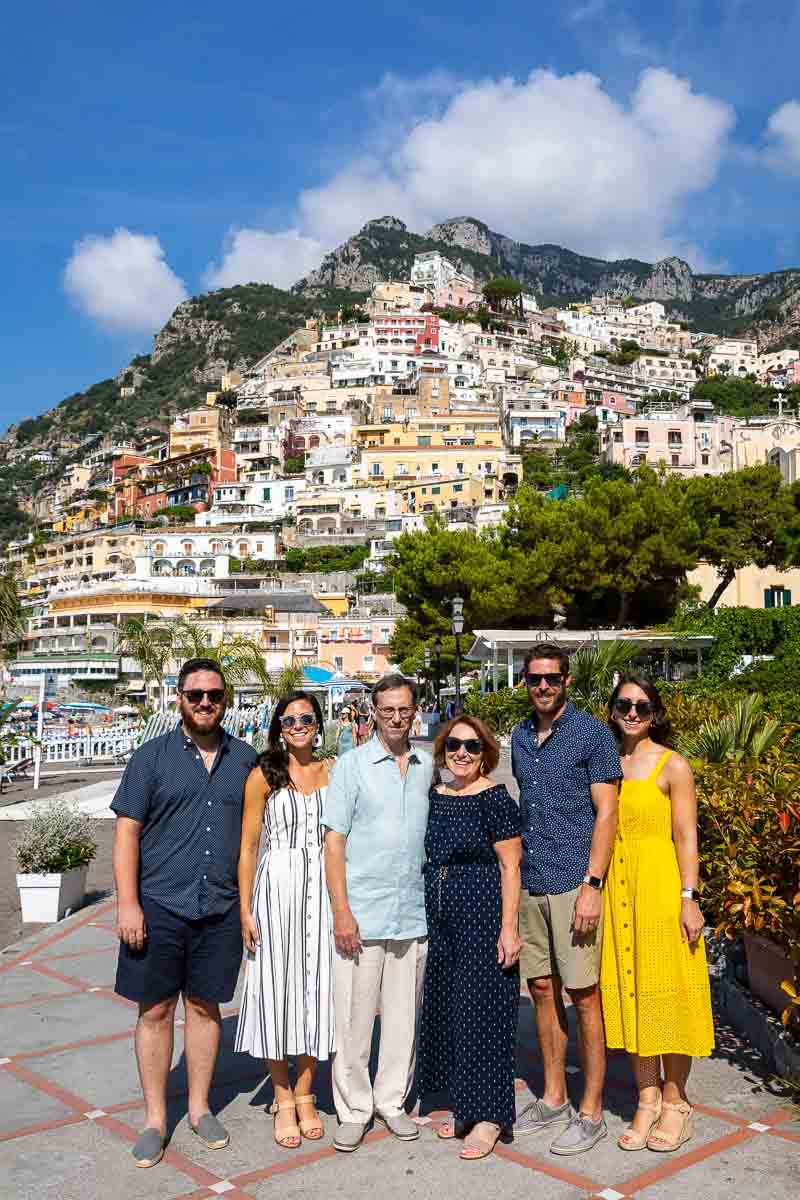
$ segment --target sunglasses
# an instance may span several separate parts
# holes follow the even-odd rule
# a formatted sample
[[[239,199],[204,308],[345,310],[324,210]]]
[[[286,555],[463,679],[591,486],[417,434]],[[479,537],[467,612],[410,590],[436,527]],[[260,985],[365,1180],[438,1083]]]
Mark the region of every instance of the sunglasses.
[[[483,746],[480,739],[475,738],[462,739],[450,736],[445,739],[444,744],[445,750],[449,753],[455,753],[463,747],[470,756],[478,756],[482,751]]]
[[[614,711],[623,716],[627,716],[634,708],[638,718],[643,719],[654,714],[656,706],[653,702],[646,700],[633,701],[631,699],[619,697],[614,702]]]
[[[182,690],[181,695],[186,698],[190,704],[196,706],[200,704],[205,696],[208,698],[209,703],[215,706],[222,704],[225,698],[225,690],[217,688],[208,690],[198,689],[194,689]]]
[[[376,706],[375,711],[383,717],[391,720],[396,718],[402,720],[407,720],[415,713],[415,708],[411,707],[404,707],[396,709],[388,707]]]
[[[555,689],[559,687],[563,681],[564,676],[560,673],[547,673],[543,674],[539,673],[529,672],[524,676],[528,686],[537,687],[544,681],[548,687]]]
[[[287,715],[280,718],[280,724],[282,729],[290,729],[298,725],[302,727],[310,727],[316,724],[316,717],[310,713],[303,713],[296,717],[291,715]]]

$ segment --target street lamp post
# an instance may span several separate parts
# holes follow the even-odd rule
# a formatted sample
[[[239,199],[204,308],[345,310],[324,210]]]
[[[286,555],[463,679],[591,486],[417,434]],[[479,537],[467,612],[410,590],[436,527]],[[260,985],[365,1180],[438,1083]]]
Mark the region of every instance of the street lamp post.
[[[427,644],[424,648],[425,684],[425,695],[426,703],[429,699],[430,687],[431,649]]]
[[[441,659],[442,643],[440,637],[437,636],[434,642],[433,647],[436,665],[435,670],[435,687],[437,714],[437,720],[440,719],[441,713]]]
[[[460,664],[460,636],[464,628],[463,607],[464,601],[459,595],[452,598],[452,630],[455,637],[455,714],[459,715],[461,707]]]

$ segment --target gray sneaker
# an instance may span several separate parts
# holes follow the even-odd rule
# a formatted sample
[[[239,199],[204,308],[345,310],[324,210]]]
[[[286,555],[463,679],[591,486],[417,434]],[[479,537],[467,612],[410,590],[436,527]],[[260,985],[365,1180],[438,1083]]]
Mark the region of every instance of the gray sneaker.
[[[334,1149],[344,1152],[353,1152],[359,1147],[366,1133],[367,1125],[355,1122],[344,1122],[339,1125],[333,1141]]]
[[[400,1140],[408,1141],[418,1139],[420,1135],[419,1126],[404,1112],[388,1115],[376,1114],[377,1119],[383,1123],[392,1134]]]
[[[145,1128],[139,1135],[132,1149],[132,1156],[137,1167],[148,1168],[157,1164],[163,1157],[166,1144],[166,1139],[157,1128]]]
[[[212,1113],[208,1112],[201,1116],[196,1126],[190,1124],[191,1132],[199,1137],[208,1149],[220,1149],[226,1147],[230,1141],[230,1137],[227,1131],[220,1121]]]
[[[519,1112],[513,1130],[515,1137],[527,1135],[560,1124],[566,1124],[574,1117],[574,1111],[568,1101],[559,1107],[552,1108],[539,1099],[534,1099]]]
[[[608,1135],[606,1124],[603,1116],[598,1121],[594,1121],[589,1117],[580,1113],[574,1113],[567,1128],[557,1137],[550,1147],[551,1152],[558,1155],[574,1155],[586,1152],[593,1148],[597,1143]]]

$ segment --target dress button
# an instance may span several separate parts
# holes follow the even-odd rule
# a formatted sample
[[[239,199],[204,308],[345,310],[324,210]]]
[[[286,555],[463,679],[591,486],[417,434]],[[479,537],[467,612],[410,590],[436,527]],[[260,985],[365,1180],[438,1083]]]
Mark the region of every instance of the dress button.
[[[634,993],[629,993],[629,997],[632,998],[634,998]]]
[[[625,908],[627,907],[627,903],[624,901],[622,901],[621,906],[621,907]]]
[[[622,858],[620,858],[619,861],[620,864],[622,864],[624,863],[624,859]]]
[[[624,923],[623,928],[627,929],[628,927],[628,923]]]

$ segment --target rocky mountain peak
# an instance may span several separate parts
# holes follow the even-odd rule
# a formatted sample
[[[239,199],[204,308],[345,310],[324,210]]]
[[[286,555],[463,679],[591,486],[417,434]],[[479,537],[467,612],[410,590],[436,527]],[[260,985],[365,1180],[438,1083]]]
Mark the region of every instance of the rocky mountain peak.
[[[434,225],[425,235],[429,239],[485,255],[491,255],[492,247],[488,227],[477,219],[467,216],[453,218]]]
[[[407,232],[407,225],[400,219],[390,215],[386,215],[369,221],[362,228],[361,233],[366,234],[379,229],[386,229],[402,233]]]

